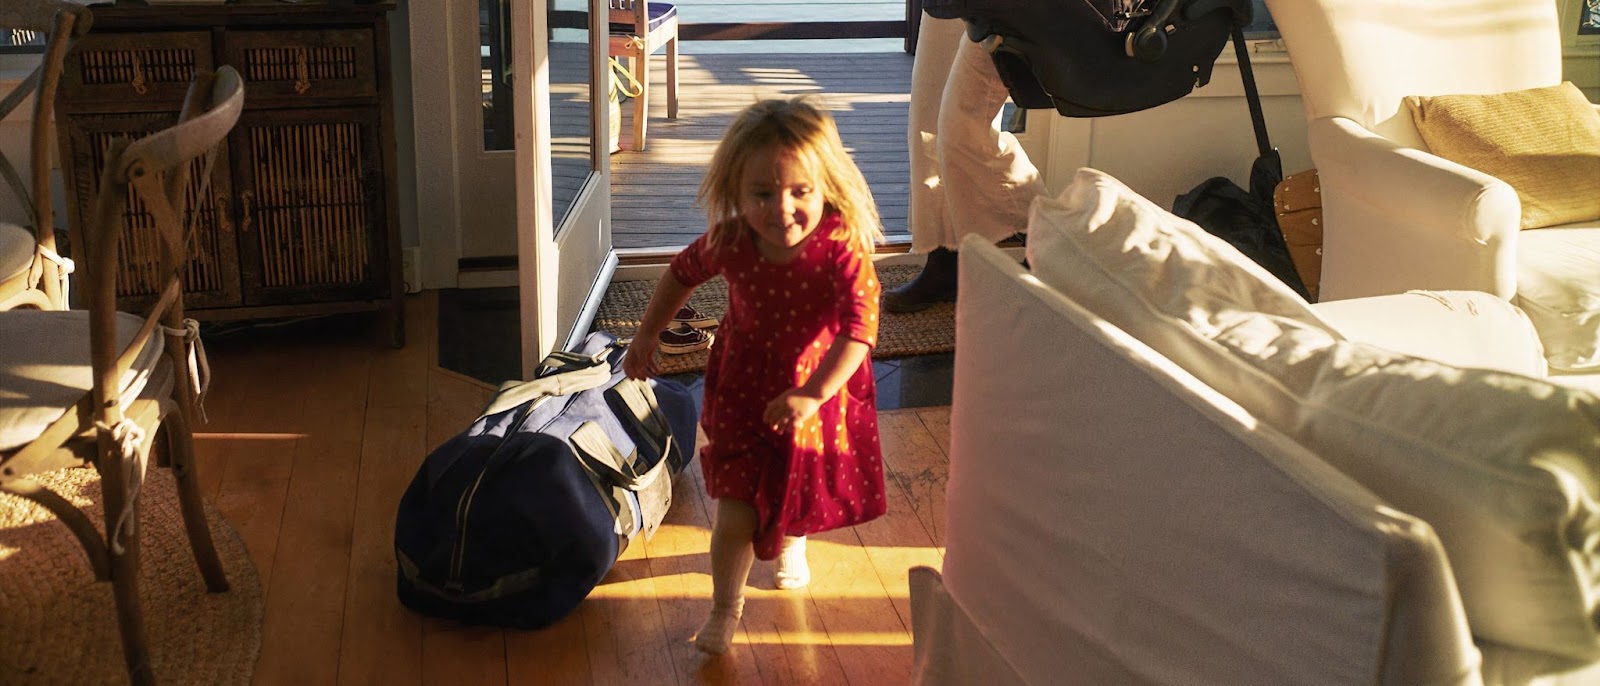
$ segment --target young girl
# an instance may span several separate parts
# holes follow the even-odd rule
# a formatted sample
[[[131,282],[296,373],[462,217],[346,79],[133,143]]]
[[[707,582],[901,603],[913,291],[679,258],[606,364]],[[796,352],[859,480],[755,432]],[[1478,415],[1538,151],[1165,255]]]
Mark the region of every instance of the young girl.
[[[727,281],[729,303],[706,369],[702,423],[707,438],[700,464],[708,492],[718,503],[711,543],[713,606],[694,643],[707,654],[725,653],[742,614],[744,585],[754,558],[778,559],[776,586],[797,589],[810,581],[803,536],[872,520],[886,511],[870,349],[877,343],[879,285],[870,255],[881,236],[876,208],[863,176],[845,151],[832,117],[804,99],[759,101],[736,117],[717,148],[700,189],[699,200],[708,210],[710,229],[683,250],[660,280],[622,366],[631,378],[655,375],[657,338],[697,285],[719,274]]]

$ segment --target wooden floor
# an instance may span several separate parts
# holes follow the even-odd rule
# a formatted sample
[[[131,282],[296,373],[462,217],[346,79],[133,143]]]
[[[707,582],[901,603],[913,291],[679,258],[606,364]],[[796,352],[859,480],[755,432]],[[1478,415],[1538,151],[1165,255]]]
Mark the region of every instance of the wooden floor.
[[[880,417],[892,499],[889,514],[875,522],[814,537],[810,549],[813,583],[801,591],[771,591],[772,566],[759,562],[751,576],[746,615],[731,654],[708,660],[687,642],[709,608],[708,503],[697,468],[688,469],[674,486],[683,490],[654,539],[632,547],[577,612],[545,631],[501,631],[421,618],[396,601],[392,530],[397,500],[428,451],[470,423],[491,393],[487,386],[435,368],[434,294],[411,297],[409,346],[399,351],[374,344],[370,332],[358,329],[309,335],[285,333],[209,344],[215,378],[207,403],[211,421],[197,435],[205,494],[242,535],[263,581],[266,605],[263,649],[254,681],[259,684],[497,685],[502,684],[907,684],[912,659],[907,568],[941,562],[949,408],[890,411]]]
[[[828,54],[820,52],[799,54],[712,54],[680,55],[679,117],[667,120],[664,80],[665,55],[653,57],[651,108],[646,151],[611,154],[613,241],[618,248],[641,248],[685,245],[705,229],[705,213],[694,204],[696,191],[715,146],[734,115],[757,99],[814,93],[835,114],[843,141],[870,184],[891,240],[910,240],[906,222],[909,180],[907,121],[912,56],[901,52]],[[622,102],[624,147],[631,138],[632,102]]]

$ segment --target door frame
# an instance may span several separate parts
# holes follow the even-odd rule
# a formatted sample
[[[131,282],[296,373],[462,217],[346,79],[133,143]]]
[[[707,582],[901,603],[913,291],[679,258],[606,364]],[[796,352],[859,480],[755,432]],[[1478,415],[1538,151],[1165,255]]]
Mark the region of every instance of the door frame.
[[[548,4],[531,0],[507,0],[511,2],[512,94],[517,103],[534,103],[531,107],[514,107],[516,171],[515,209],[518,241],[518,275],[522,378],[531,380],[539,364],[552,350],[571,348],[586,333],[617,262],[610,234],[609,155],[599,135],[592,135],[591,157],[595,172],[588,177],[558,227],[553,216],[552,200],[551,144],[547,42],[530,38],[548,35]],[[607,131],[607,107],[598,106],[600,89],[608,75],[601,67],[606,64],[600,29],[608,25],[603,0],[588,0],[590,23],[590,67],[591,133]]]

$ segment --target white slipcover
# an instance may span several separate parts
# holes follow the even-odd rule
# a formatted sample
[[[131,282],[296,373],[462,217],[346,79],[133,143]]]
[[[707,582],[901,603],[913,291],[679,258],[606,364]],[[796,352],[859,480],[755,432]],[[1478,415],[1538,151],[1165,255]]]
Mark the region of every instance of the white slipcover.
[[[1049,289],[983,240],[968,240],[962,248],[945,558],[942,585],[924,578],[913,586],[914,630],[921,683],[961,683],[963,674],[1015,675],[1026,683],[1125,684],[1479,684],[1478,662],[1443,551],[1427,524],[1381,504],[1375,497],[1145,346]],[[930,628],[929,613],[952,618]]]

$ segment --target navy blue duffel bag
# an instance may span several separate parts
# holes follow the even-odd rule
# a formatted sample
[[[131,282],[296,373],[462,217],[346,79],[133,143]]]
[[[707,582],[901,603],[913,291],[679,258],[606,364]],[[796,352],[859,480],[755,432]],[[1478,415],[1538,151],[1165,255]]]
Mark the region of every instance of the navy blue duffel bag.
[[[634,537],[651,535],[672,502],[672,478],[693,458],[698,414],[690,392],[681,384],[660,379],[628,380],[619,367],[625,349],[606,333],[593,333],[579,351],[554,353],[545,359],[536,380],[506,383],[471,427],[431,452],[399,503],[395,532],[399,597],[403,604],[421,613],[472,623],[521,628],[544,628],[572,611],[604,576]]]

